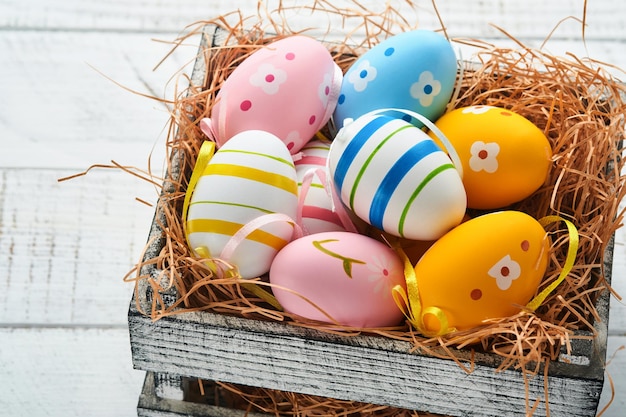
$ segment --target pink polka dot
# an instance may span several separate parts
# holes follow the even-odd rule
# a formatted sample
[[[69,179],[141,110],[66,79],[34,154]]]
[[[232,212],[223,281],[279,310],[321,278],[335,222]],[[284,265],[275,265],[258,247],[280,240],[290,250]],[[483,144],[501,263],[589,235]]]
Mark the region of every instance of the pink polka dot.
[[[324,94],[328,96],[330,92],[330,87],[328,86],[326,86],[324,90]]]
[[[524,251],[528,251],[530,247],[530,242],[527,240],[523,240],[521,244],[521,249]]]
[[[294,148],[295,144],[294,142],[289,142],[287,145],[287,149],[290,150]]]
[[[295,59],[295,54],[291,52],[290,52],[286,54],[285,57],[287,60],[291,60]]]
[[[273,74],[268,74],[267,76],[266,74],[265,81],[269,83],[270,83],[274,81],[275,77]]]
[[[243,100],[240,105],[240,109],[243,111],[247,111],[251,108],[252,104],[250,100]]]
[[[316,117],[317,116],[313,115],[309,118],[309,124],[312,125],[315,123]]]

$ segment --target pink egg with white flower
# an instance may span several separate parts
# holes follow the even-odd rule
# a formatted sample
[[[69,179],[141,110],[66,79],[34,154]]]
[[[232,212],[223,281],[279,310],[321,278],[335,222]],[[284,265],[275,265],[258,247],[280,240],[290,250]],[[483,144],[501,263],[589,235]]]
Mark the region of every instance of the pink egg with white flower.
[[[403,320],[403,313],[395,303],[392,290],[396,285],[406,288],[403,263],[395,251],[388,246],[368,236],[347,232],[325,232],[305,236],[289,243],[275,256],[270,269],[269,277],[274,295],[287,312],[312,320],[363,328],[387,327],[401,324]]]
[[[329,120],[336,106],[343,75],[327,49],[321,42],[313,38],[301,35],[294,35],[272,42],[248,56],[230,75],[223,84],[217,96],[209,118],[202,119],[200,126],[204,133],[216,142],[218,148],[237,133],[248,130],[262,130],[274,134],[284,142],[292,154],[298,152]]]

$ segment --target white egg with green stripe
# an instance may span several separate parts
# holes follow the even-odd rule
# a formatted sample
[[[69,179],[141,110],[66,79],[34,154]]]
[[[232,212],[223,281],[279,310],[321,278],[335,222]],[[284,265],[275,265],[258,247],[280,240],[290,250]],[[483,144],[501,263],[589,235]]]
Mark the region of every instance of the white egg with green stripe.
[[[249,222],[267,214],[282,213],[289,219],[296,219],[298,189],[295,168],[291,155],[283,142],[272,134],[262,131],[251,130],[240,133],[234,136],[218,150],[205,167],[193,191],[188,208],[186,230],[190,247],[197,255],[218,258],[233,235]],[[238,245],[227,261],[237,267],[241,276],[247,278],[260,276],[268,272],[272,261],[277,252],[291,240],[294,230],[293,221],[272,221],[254,229]]]
[[[353,121],[349,120],[334,138],[329,154],[329,170],[335,187],[343,203],[364,221],[377,228],[396,236],[414,240],[435,240],[460,223],[465,215],[467,200],[461,177],[448,155],[423,131],[407,121],[388,112],[373,112],[362,116]]]

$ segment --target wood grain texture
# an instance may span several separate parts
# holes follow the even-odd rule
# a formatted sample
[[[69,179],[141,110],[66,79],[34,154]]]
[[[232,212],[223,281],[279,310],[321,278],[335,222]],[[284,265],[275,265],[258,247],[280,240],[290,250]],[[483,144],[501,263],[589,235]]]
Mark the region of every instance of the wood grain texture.
[[[143,372],[133,370],[128,353],[128,330],[121,328],[0,328],[0,339],[2,346],[0,350],[0,411],[3,416],[54,416],[129,417],[135,414],[135,408],[144,376]]]
[[[134,196],[148,195],[155,190],[145,182],[121,171],[95,171],[84,177],[60,183],[56,179],[75,173],[69,170],[47,169],[0,169],[0,326],[47,325],[125,325],[125,312],[133,285],[123,283],[122,278],[134,265],[144,246],[153,209],[134,200]]]
[[[140,31],[181,32],[186,25],[239,9],[244,16],[256,15],[258,1],[254,0],[242,0],[235,3],[227,0],[204,1],[200,0],[163,0],[156,3],[148,0],[135,0],[130,2],[122,0],[68,0],[61,5],[51,0],[40,0],[36,2],[25,2],[18,0],[3,0],[0,4],[0,28],[27,30],[72,30],[93,31],[97,30],[119,32]],[[456,36],[468,36],[490,39],[506,37],[492,25],[500,26],[517,38],[544,40],[557,25],[553,38],[570,40],[581,37],[584,2],[579,0],[564,0],[557,2],[546,2],[542,0],[531,0],[523,2],[513,2],[506,0],[485,0],[478,2],[454,1],[439,1],[435,3],[440,14],[449,31]],[[625,3],[618,0],[607,0],[600,2],[590,2],[587,9],[585,37],[589,40],[616,41],[615,34],[624,29]],[[403,12],[406,18],[415,20],[424,28],[439,28],[440,25],[431,0],[412,1],[416,6],[416,12],[403,1],[397,0],[390,3]],[[326,20],[317,16],[312,18],[310,13],[304,11],[298,14],[291,14],[290,24],[301,21],[308,26],[325,27]],[[383,3],[375,0],[364,0],[359,3],[372,10],[383,10]],[[354,1],[336,0],[332,4],[339,8],[354,7]],[[279,0],[266,0],[263,6],[273,11],[279,5]],[[303,4],[303,2],[283,1],[284,5]]]
[[[321,332],[296,328],[278,323],[269,323],[205,313],[186,313],[164,318],[154,322],[131,309],[129,320],[134,366],[139,369],[222,381],[393,406],[447,415],[524,415],[525,387],[520,372],[506,371],[496,374],[493,367],[477,365],[472,374],[466,374],[455,362],[416,354],[408,354],[411,344],[378,337],[352,337],[327,336]],[[594,416],[603,381],[590,375],[586,378],[549,376],[550,412],[554,415]],[[543,399],[544,385],[541,376],[530,380],[531,399]]]
[[[243,410],[232,409],[225,406],[218,406],[211,404],[207,404],[197,403],[186,400],[179,400],[160,397],[157,393],[157,382],[160,375],[149,372],[146,376],[143,388],[138,403],[138,417],[267,417],[270,415],[253,412],[247,412]]]
[[[156,71],[151,70],[169,50],[170,46],[153,42],[148,34],[56,33],[6,31],[0,33],[0,65],[3,75],[0,79],[0,89],[2,96],[0,103],[0,146],[12,152],[0,152],[0,167],[84,169],[95,163],[110,163],[111,159],[125,165],[147,168],[149,155],[154,150],[154,169],[158,172],[163,169],[166,129],[170,112],[166,105],[126,90],[124,88],[158,98],[172,98],[176,82],[169,80],[194,61],[197,48],[180,48],[170,61]]]

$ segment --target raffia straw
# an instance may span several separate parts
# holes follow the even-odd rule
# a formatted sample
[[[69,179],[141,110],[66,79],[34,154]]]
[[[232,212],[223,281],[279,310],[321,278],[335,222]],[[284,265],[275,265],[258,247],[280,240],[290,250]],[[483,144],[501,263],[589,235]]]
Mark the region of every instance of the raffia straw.
[[[329,398],[255,387],[251,387],[221,382],[215,382],[215,384],[232,395],[229,399],[234,407],[248,411],[260,412],[280,416],[298,417],[303,416],[314,416],[321,417],[325,416],[344,417],[354,416],[401,417],[435,417],[428,413],[423,413],[397,408],[353,401],[341,400]]]
[[[202,261],[193,257],[186,244],[183,223],[180,214],[188,179],[204,137],[198,125],[199,120],[210,115],[220,87],[237,65],[265,44],[305,29],[291,29],[285,16],[303,10],[284,6],[279,1],[279,8],[271,10],[259,3],[258,17],[246,17],[233,13],[189,26],[189,32],[174,42],[174,48],[201,32],[205,24],[217,24],[228,33],[223,46],[205,48],[199,58],[206,62],[207,70],[202,85],[192,85],[174,99],[167,144],[168,168],[156,210],[163,215],[164,245],[157,257],[139,262],[124,279],[130,282],[147,282],[152,290],[152,310],[144,312],[154,319],[184,311],[209,311],[277,321],[348,336],[366,333],[412,342],[415,351],[454,360],[467,372],[472,372],[474,363],[456,355],[460,349],[489,351],[502,359],[498,371],[513,368],[536,375],[541,364],[556,359],[562,346],[568,347],[577,330],[594,331],[593,322],[601,319],[594,304],[603,292],[612,291],[603,271],[604,252],[614,233],[622,224],[624,214],[618,206],[625,193],[621,144],[625,125],[626,89],[605,70],[611,65],[572,56],[558,57],[528,47],[511,37],[518,45],[516,49],[498,47],[476,39],[459,39],[455,41],[479,47],[479,51],[466,66],[459,81],[459,93],[450,108],[472,105],[489,105],[503,107],[523,115],[545,132],[553,147],[553,165],[543,186],[529,198],[508,208],[525,212],[538,219],[547,215],[558,215],[573,221],[580,234],[580,247],[574,267],[566,279],[535,313],[522,311],[515,316],[492,320],[477,328],[437,338],[424,338],[407,325],[382,329],[359,329],[312,322],[272,308],[244,288],[242,280],[216,277]],[[356,29],[346,33],[344,41],[327,43],[338,65],[345,71],[363,51],[396,33],[414,28],[398,11],[388,7],[379,13],[369,11],[355,1],[352,8],[338,8],[329,1],[319,0],[304,8],[307,12],[339,17],[342,22],[357,20]],[[548,228],[552,244],[549,268],[539,289],[544,288],[558,276],[564,262],[569,241],[559,224]],[[140,271],[150,264],[162,273],[157,277],[141,276]],[[173,289],[178,298],[172,303],[165,298]],[[179,165],[182,177],[174,177],[175,165]],[[255,282],[268,288],[266,276]],[[329,128],[324,128],[321,133],[329,137]],[[287,399],[276,399],[276,407]],[[136,292],[138,300],[147,295]]]

